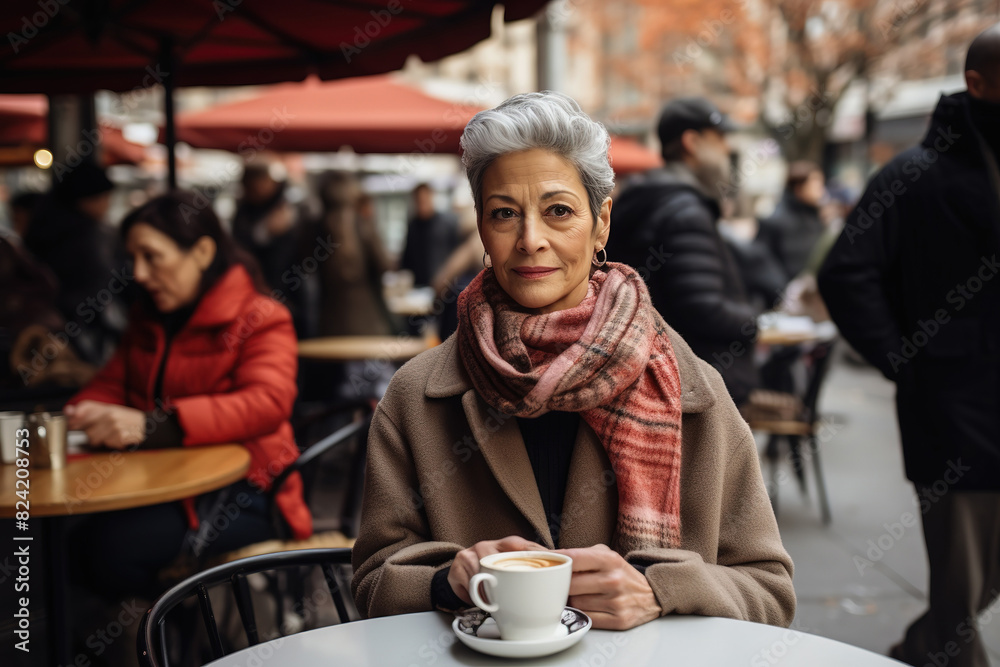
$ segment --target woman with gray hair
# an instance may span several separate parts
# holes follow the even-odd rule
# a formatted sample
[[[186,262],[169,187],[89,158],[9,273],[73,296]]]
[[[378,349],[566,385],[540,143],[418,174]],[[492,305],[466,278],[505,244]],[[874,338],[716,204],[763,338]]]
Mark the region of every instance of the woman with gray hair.
[[[787,625],[793,617],[792,563],[782,544],[761,476],[754,441],[714,368],[697,357],[653,309],[643,280],[631,266],[606,262],[613,182],[607,131],[564,95],[546,92],[516,96],[472,118],[462,137],[463,159],[475,200],[485,268],[459,297],[459,330],[441,345],[415,358],[396,373],[373,418],[361,529],[354,551],[353,593],[362,615],[373,616],[471,606],[468,585],[483,556],[504,551],[557,549],[574,559],[569,604],[588,613],[598,628],[627,629],[669,613],[710,615]]]

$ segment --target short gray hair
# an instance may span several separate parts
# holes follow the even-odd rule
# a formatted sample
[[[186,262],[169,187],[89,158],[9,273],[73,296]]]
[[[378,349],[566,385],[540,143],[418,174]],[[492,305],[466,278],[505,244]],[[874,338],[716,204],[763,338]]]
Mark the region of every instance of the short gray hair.
[[[588,116],[572,98],[558,92],[547,91],[515,95],[495,108],[477,113],[467,125],[461,138],[462,162],[466,168],[478,216],[482,217],[482,185],[485,172],[496,159],[508,153],[532,149],[544,149],[554,152],[574,165],[588,196],[589,204],[595,224],[603,202],[610,194],[614,186],[614,175],[609,159],[610,137],[605,127]]]

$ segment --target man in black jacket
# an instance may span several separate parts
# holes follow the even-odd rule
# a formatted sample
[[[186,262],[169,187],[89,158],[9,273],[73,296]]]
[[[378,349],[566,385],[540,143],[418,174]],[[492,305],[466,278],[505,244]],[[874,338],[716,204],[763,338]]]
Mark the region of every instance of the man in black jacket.
[[[630,183],[614,203],[608,252],[610,259],[633,265],[646,280],[654,306],[691,346],[696,354],[719,369],[736,404],[744,403],[758,381],[751,354],[757,333],[754,310],[748,303],[737,267],[716,226],[720,216],[719,200],[730,185],[730,157],[725,135],[731,128],[729,120],[710,102],[702,98],[685,98],[672,101],[663,109],[657,126],[666,167],[647,172]]]
[[[757,240],[766,246],[784,272],[785,285],[800,274],[805,268],[818,240],[823,236],[825,226],[820,215],[820,204],[825,194],[824,174],[817,164],[806,161],[796,161],[789,165],[785,191],[781,200],[771,215],[760,222]]]
[[[433,192],[428,184],[420,183],[413,191],[415,214],[409,222],[406,243],[400,262],[400,266],[413,272],[415,285],[422,286],[430,285],[434,276],[445,263],[460,241],[457,217],[453,213],[436,211],[434,207]]]
[[[1000,23],[978,36],[969,48],[966,65],[967,91],[940,98],[924,142],[894,158],[871,182],[820,272],[818,285],[832,316],[846,339],[888,378],[897,384],[897,408],[907,477],[915,484],[930,567],[929,611],[910,626],[903,641],[893,649],[892,656],[913,665],[989,665],[975,622],[977,614],[1000,593],[1000,277],[1000,178],[997,167],[1000,150]],[[915,525],[916,512],[904,515],[899,527]]]

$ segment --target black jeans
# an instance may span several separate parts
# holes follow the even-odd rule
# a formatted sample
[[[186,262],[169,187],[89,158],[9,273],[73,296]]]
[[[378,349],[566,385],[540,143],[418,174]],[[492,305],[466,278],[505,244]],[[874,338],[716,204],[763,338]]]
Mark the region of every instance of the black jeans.
[[[177,558],[183,550],[201,559],[276,537],[267,496],[253,488],[245,479],[215,493],[199,497],[196,502],[201,523],[199,532],[190,531],[187,516],[180,502],[176,502],[92,515],[74,530],[70,542],[74,551],[74,578],[87,588],[107,599],[137,596],[155,600],[162,592],[156,573]]]

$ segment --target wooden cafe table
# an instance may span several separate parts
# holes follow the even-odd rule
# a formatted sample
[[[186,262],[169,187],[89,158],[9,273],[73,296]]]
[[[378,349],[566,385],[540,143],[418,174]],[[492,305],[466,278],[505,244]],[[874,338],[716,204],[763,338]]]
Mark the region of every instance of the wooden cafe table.
[[[168,502],[198,495],[224,487],[243,478],[248,470],[250,459],[249,452],[239,444],[124,452],[104,451],[72,459],[63,470],[30,468],[29,501],[30,518],[83,514],[131,508]],[[4,490],[0,501],[0,518],[15,517],[15,501],[21,500],[14,493],[17,467],[4,464],[0,469],[0,489]]]
[[[433,337],[374,335],[370,336],[334,336],[299,340],[298,355],[301,360],[337,364],[374,361],[376,374],[385,368],[407,361],[436,345],[439,341]],[[367,445],[367,429],[359,435],[359,445],[354,453],[349,469],[348,485],[341,528],[347,535],[356,536],[356,517],[360,507]]]
[[[28,545],[35,562],[48,562],[50,636],[45,638],[32,631],[33,648],[49,644],[54,647],[53,663],[69,665],[71,630],[69,615],[67,569],[64,519],[68,516],[132,508],[174,501],[219,489],[245,477],[250,463],[250,453],[240,445],[229,444],[128,452],[107,451],[70,458],[63,470],[29,468],[29,529],[35,520],[40,519],[46,536],[44,544],[50,553],[38,555],[33,540],[14,542],[18,545]],[[0,518],[14,519],[21,498],[15,495],[16,465],[0,465]]]
[[[427,317],[433,315],[435,302],[433,288],[425,287],[410,290],[402,295],[386,295],[385,300],[388,310],[395,315],[414,317]]]
[[[298,346],[298,356],[303,359],[340,362],[354,361],[381,360],[397,362],[406,361],[434,346],[435,340],[421,337],[399,336],[335,336],[300,340]]]

